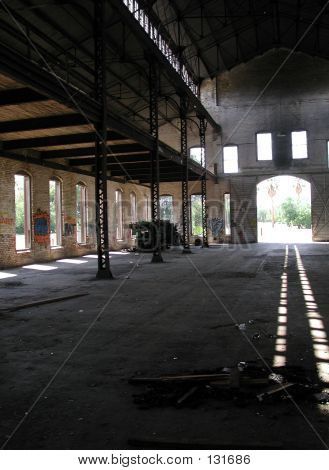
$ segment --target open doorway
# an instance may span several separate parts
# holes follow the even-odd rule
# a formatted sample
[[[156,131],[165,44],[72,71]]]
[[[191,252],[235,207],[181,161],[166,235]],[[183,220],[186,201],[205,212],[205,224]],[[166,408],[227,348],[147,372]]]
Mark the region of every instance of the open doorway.
[[[284,175],[270,178],[260,182],[257,186],[257,210],[258,232],[258,242],[271,243],[275,242],[284,243],[308,243],[312,242],[311,212],[311,187],[310,183],[303,179],[291,176]]]

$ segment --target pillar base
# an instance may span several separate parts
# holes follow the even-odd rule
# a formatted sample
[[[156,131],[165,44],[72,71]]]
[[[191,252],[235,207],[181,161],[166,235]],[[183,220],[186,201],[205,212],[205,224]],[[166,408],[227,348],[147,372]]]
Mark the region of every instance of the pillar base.
[[[112,276],[111,270],[98,270],[97,274],[96,275],[96,279],[114,279],[113,274]]]
[[[202,244],[202,248],[209,248],[209,243],[207,242]]]
[[[192,252],[190,248],[184,247],[182,253],[183,254],[192,254]]]
[[[153,251],[153,254],[152,258],[151,263],[163,263],[163,259],[162,256],[161,251],[155,251],[154,253]]]

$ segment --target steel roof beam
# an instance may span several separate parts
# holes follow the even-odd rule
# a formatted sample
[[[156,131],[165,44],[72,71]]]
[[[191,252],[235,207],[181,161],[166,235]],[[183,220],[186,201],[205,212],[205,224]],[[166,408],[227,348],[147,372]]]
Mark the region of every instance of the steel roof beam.
[[[8,140],[4,141],[2,148],[6,150],[20,149],[24,149],[40,147],[50,147],[62,145],[71,145],[85,143],[94,143],[96,134],[93,132],[87,132],[85,133],[81,133],[64,135],[60,135],[45,137],[39,137],[22,139]],[[108,140],[126,140],[126,138],[117,133],[113,131],[108,131]]]
[[[93,156],[95,153],[95,147],[78,147],[80,148],[75,148],[59,150],[47,151],[41,152],[41,158],[43,159],[66,158],[84,156]],[[123,145],[107,146],[108,155],[119,153],[125,153],[127,154],[135,152],[145,151],[144,147],[138,144],[126,144],[128,145]]]

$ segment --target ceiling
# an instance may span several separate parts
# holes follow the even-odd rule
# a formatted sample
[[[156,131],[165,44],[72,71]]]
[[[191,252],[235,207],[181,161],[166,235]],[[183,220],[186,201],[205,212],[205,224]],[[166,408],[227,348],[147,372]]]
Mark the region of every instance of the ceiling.
[[[329,58],[329,2],[322,0],[184,0],[177,1],[163,0],[147,0],[143,2],[151,7],[156,20],[160,22],[176,44],[181,46],[185,60],[199,79],[210,77],[233,67],[273,48],[278,48],[282,47],[297,50],[320,57]]]
[[[171,57],[179,57],[189,78],[199,85],[204,78],[212,77],[273,48],[286,48],[329,59],[329,1],[312,0],[179,0],[106,0],[105,31],[107,77],[106,82],[110,148],[112,156],[125,158],[132,180],[139,175],[141,183],[149,181],[149,153],[153,143],[150,133],[149,108],[149,63],[151,59],[159,64],[159,126],[167,124],[174,132],[179,130],[179,106],[181,94],[189,96],[189,117],[202,116],[214,127],[219,127],[187,83],[159,49],[159,37],[168,49]],[[0,139],[7,154],[26,152],[44,162],[65,162],[70,167],[80,166],[92,172],[94,148],[93,122],[98,110],[94,94],[94,0],[1,0],[0,5],[0,108]],[[164,182],[168,166],[169,179],[179,180],[181,176],[181,159],[178,153],[161,143]],[[153,40],[141,25],[140,17],[141,9],[147,15],[148,23],[154,26],[158,38]],[[191,178],[198,178],[203,170],[191,162]],[[124,176],[128,172],[113,166],[112,175]],[[139,164],[140,174],[133,172]],[[13,80],[6,83],[6,77]]]
[[[219,73],[275,47],[295,48],[312,55],[329,58],[329,2],[321,0],[199,0],[138,0],[137,8],[143,8],[174,52],[181,58],[197,85],[206,77],[213,77]],[[31,59],[43,67],[49,67],[57,75],[90,95],[93,94],[94,82],[93,0],[3,0],[0,6],[0,43]],[[121,0],[106,0],[107,85],[109,108],[138,127],[149,131],[149,99],[148,64],[146,56],[152,43],[148,43],[146,34]],[[173,83],[176,73],[169,75],[170,69],[162,63],[160,79],[160,103],[159,110],[160,126],[167,123],[176,128],[179,114],[179,93],[186,91]],[[190,113],[199,104],[191,98]]]

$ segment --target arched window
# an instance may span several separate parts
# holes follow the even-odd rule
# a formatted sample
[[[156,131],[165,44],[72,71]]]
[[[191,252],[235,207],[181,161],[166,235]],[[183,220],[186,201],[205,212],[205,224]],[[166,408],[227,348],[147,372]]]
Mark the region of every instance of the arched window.
[[[116,232],[116,239],[118,240],[122,240],[123,238],[123,218],[122,197],[122,191],[119,189],[115,191],[115,212]]]
[[[202,198],[201,194],[192,194],[191,197],[191,231],[192,235],[197,236],[202,236]]]
[[[62,242],[62,185],[60,179],[53,177],[49,182],[49,186],[50,222],[50,243],[51,247],[61,246]]]
[[[16,250],[27,250],[31,248],[31,180],[30,176],[24,173],[15,174],[15,214],[16,236]]]
[[[205,162],[204,161],[204,148],[202,147],[194,147],[190,148],[190,158],[198,163],[203,166],[204,166]]]
[[[173,223],[173,196],[171,195],[161,195],[160,198],[160,219],[163,220],[168,220]]]
[[[87,186],[83,183],[78,183],[76,186],[76,224],[77,230],[76,235],[78,244],[85,244],[87,240],[87,229],[88,225],[87,208]]]

